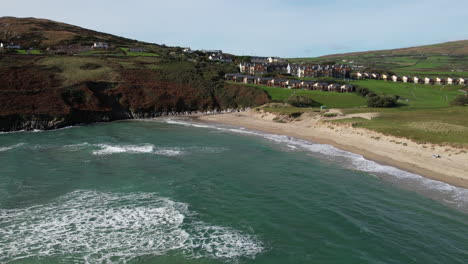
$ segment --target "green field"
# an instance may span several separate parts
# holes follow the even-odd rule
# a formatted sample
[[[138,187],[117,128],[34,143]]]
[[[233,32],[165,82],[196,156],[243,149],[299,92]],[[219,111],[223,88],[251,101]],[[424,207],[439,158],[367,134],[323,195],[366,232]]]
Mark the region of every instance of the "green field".
[[[301,90],[291,89],[276,87],[262,86],[249,84],[245,84],[245,85],[258,87],[262,89],[267,92],[273,101],[284,102],[293,94],[301,96],[305,96],[309,97],[315,101],[330,108],[343,108],[360,107],[366,105],[366,100],[354,93],[347,93],[327,92],[319,91]]]
[[[102,79],[112,79],[113,71],[112,73],[112,68],[109,67],[105,59],[97,58],[93,58],[81,57],[77,56],[73,57],[59,56],[61,57],[47,57],[41,60],[39,64],[43,66],[59,69],[60,71],[59,75],[61,76],[64,81],[64,85],[68,85],[86,81],[96,81]],[[86,69],[86,65],[95,65],[96,68]]]
[[[399,95],[403,100],[399,102],[403,105],[401,108],[428,108],[447,107],[451,104],[449,103],[458,95],[463,93],[458,90],[464,87],[463,86],[457,85],[431,85],[395,82],[376,80],[357,80],[350,83],[358,87],[364,87],[369,89],[378,94],[385,95]]]
[[[30,55],[39,55],[44,54],[41,51],[37,50],[16,50],[16,53],[25,55],[29,54]]]

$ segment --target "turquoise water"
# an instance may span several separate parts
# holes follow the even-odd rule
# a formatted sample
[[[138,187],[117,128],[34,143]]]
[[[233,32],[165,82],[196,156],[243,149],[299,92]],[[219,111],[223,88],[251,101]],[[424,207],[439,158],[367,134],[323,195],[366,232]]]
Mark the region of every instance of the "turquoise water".
[[[365,160],[360,156],[330,147],[281,136],[271,135],[231,127],[196,124],[186,120],[117,122],[35,133],[25,132],[0,134],[0,263],[340,263],[468,263],[468,191],[457,188]]]

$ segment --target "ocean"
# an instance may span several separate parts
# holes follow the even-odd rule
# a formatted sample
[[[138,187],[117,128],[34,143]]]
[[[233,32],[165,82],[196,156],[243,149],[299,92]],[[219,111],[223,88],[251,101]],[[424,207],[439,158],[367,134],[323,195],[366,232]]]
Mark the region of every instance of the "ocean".
[[[234,127],[196,122],[181,117],[151,120],[125,121],[74,127],[52,131],[0,133],[0,263],[209,263],[425,263],[468,263],[468,190],[455,187],[365,159],[361,156],[326,145]]]

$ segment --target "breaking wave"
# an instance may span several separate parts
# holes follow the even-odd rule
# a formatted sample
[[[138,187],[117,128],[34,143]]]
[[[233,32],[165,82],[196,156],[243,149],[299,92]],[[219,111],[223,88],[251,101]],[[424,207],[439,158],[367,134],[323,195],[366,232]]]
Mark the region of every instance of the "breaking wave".
[[[19,143],[11,146],[4,147],[0,147],[0,152],[3,152],[17,148],[22,146],[26,144],[23,143]]]
[[[226,227],[210,225],[196,219],[196,214],[190,211],[187,204],[178,202],[149,193],[118,194],[93,191],[75,191],[57,199],[51,203],[22,209],[0,209],[0,263],[27,258],[53,257],[64,258],[63,263],[124,263],[139,256],[154,256],[170,254],[172,250],[189,258],[207,258],[236,260],[240,258],[253,258],[263,250],[262,242],[254,236]]]
[[[340,164],[346,168],[358,170],[377,175],[390,181],[400,184],[406,188],[412,189],[453,207],[468,212],[468,189],[456,187],[445,183],[420,176],[420,175],[401,170],[395,167],[383,165],[373,161],[366,159],[361,155],[342,150],[326,144],[319,144],[283,135],[270,134],[252,130],[224,125],[198,123],[184,119],[163,119],[163,123],[213,129],[221,131],[260,137],[287,147],[287,151],[306,151],[317,158],[333,160],[340,159]]]

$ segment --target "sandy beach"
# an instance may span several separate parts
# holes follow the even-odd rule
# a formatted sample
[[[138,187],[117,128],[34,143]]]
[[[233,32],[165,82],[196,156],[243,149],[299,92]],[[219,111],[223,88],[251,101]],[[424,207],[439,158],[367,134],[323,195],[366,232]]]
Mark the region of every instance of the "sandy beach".
[[[452,147],[429,144],[420,144],[408,139],[389,136],[362,128],[355,128],[347,124],[339,124],[326,122],[324,117],[316,113],[305,113],[300,118],[283,123],[274,121],[276,114],[261,112],[251,110],[245,112],[211,115],[197,117],[197,119],[206,122],[213,122],[236,126],[277,134],[286,135],[323,144],[328,144],[343,150],[359,154],[370,160],[376,161],[381,164],[393,166],[432,179],[444,182],[459,187],[468,188],[468,154],[466,150]],[[434,159],[433,154],[438,154],[442,158]],[[373,114],[368,114],[363,118],[372,118]]]

